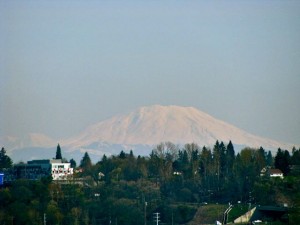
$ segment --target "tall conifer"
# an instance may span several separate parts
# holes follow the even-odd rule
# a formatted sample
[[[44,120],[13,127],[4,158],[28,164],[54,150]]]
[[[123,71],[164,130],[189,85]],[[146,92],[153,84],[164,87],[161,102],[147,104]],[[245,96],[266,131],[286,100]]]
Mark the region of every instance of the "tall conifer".
[[[13,163],[10,157],[6,155],[6,151],[3,146],[0,152],[0,169],[7,168],[13,167],[12,166]]]
[[[56,156],[55,159],[62,159],[61,149],[59,144],[58,144],[56,152]]]

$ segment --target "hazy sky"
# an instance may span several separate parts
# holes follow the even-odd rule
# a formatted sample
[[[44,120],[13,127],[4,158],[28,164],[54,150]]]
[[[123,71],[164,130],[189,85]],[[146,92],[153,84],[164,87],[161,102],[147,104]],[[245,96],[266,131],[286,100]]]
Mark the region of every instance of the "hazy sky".
[[[43,133],[57,139],[69,137],[78,133],[88,125],[121,113],[128,112],[139,107],[154,104],[192,106],[245,130],[261,136],[296,144],[300,144],[300,1],[127,1],[94,1],[90,0],[66,1],[10,1],[0,0],[0,135],[24,135],[32,132]]]

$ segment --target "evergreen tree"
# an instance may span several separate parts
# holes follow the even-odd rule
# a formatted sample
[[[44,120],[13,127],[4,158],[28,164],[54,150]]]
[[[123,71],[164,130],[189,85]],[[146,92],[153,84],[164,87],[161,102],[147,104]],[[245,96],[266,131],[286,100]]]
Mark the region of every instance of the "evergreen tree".
[[[243,193],[243,185],[245,178],[244,174],[243,173],[243,169],[241,155],[240,153],[236,153],[238,154],[236,155],[233,167],[233,172],[235,180],[235,192],[236,196],[238,199],[242,199]]]
[[[59,144],[58,144],[56,152],[56,156],[55,159],[62,159],[61,149]]]
[[[142,157],[139,155],[137,159],[137,167],[141,177],[143,178],[147,177],[148,173],[147,166],[147,160],[143,157]]]
[[[271,167],[272,165],[273,167],[273,157],[271,151],[268,151],[268,153],[266,159],[266,165]]]
[[[10,157],[6,155],[6,151],[3,146],[0,152],[0,169],[7,168],[11,168],[13,163]]]
[[[213,148],[213,160],[214,164],[216,167],[216,173],[218,173],[220,168],[220,145],[218,140],[217,140]]]
[[[227,162],[226,153],[226,148],[223,142],[221,142],[219,146],[220,152],[220,176],[223,177],[224,177],[224,175],[226,171],[226,160]]]
[[[300,165],[300,148],[298,151],[294,146],[292,150],[291,164],[294,165]]]
[[[80,163],[80,167],[85,171],[89,171],[91,169],[92,165],[91,159],[90,158],[87,152],[86,151]]]
[[[129,158],[133,159],[131,158],[134,158],[134,155],[132,150],[130,150],[129,157]]]
[[[261,169],[263,169],[265,167],[267,163],[265,150],[262,148],[264,147],[260,147],[256,152],[255,157],[255,161],[257,168],[257,172],[261,171]]]
[[[104,154],[102,157],[101,162],[100,160],[97,164],[99,167],[99,171],[105,175],[104,179],[108,181],[110,181],[110,176],[107,175],[114,169],[115,165],[113,163],[111,158],[109,158]]]
[[[151,151],[150,156],[148,166],[149,175],[153,177],[154,177],[158,178],[160,174],[159,175],[161,164],[162,164],[161,161],[162,161],[159,157],[156,151],[154,150],[152,150],[152,153]]]
[[[287,163],[287,165],[285,169],[285,173],[288,174],[290,171],[290,163],[291,159],[289,151],[285,150],[284,152],[284,156],[285,160]]]
[[[102,160],[100,161],[105,162],[107,161],[107,156],[104,154],[102,157]]]
[[[71,168],[76,168],[76,162],[73,158],[70,160]]]
[[[235,157],[235,153],[233,144],[232,144],[231,140],[230,140],[227,146],[226,153],[226,155],[230,158],[234,158]]]
[[[123,171],[124,179],[128,181],[130,180],[134,180],[136,181],[139,177],[140,175],[137,166],[137,162],[132,150],[130,150],[130,152],[124,163],[121,167],[122,171]]]
[[[282,174],[287,175],[289,171],[289,167],[290,157],[289,152],[286,150],[284,151],[279,148],[275,157],[275,163],[274,161],[275,168],[279,169],[284,173]]]
[[[212,155],[211,150],[207,148],[204,146],[202,149],[200,156],[200,171],[203,178],[204,186],[208,188],[209,188],[209,178],[212,173],[213,175],[213,170]]]
[[[192,151],[191,160],[191,170],[194,180],[194,181],[199,178],[199,154],[198,149]]]
[[[121,159],[125,159],[126,157],[126,155],[124,151],[122,150],[119,155],[120,160]]]
[[[233,143],[232,145],[231,139],[228,145],[227,144],[226,153],[226,165],[227,175],[233,174],[232,173],[233,165],[235,157],[235,153]]]
[[[217,179],[217,183],[216,186],[219,187],[220,178],[221,168],[221,147],[219,141],[217,140],[214,146],[213,151],[213,160],[214,170],[214,174],[215,174]]]
[[[181,172],[182,172],[186,175],[188,173],[189,165],[189,161],[188,154],[186,150],[184,150],[181,158],[179,158],[181,167]]]

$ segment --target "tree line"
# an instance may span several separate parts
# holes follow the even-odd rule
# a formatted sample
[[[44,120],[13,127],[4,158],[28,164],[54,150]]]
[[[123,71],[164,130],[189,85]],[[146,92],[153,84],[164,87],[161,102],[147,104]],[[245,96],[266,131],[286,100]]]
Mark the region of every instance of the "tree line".
[[[300,149],[293,148],[291,152],[279,148],[275,156],[263,148],[245,148],[236,154],[232,143],[225,144],[217,140],[212,149],[205,146],[201,147],[194,143],[190,143],[181,148],[170,142],[163,142],[156,146],[148,156],[135,156],[132,150],[128,153],[122,151],[117,155],[108,156],[104,155],[97,163],[93,164],[87,152],[83,156],[77,168],[74,160],[70,160],[78,172],[74,174],[74,178],[83,182],[70,181],[69,185],[52,181],[50,177],[37,181],[17,180],[8,187],[0,188],[0,224],[43,224],[44,220],[49,224],[144,224],[153,224],[153,213],[159,212],[161,222],[167,224],[184,224],[193,218],[198,206],[202,204],[224,204],[241,202],[246,204],[279,205],[286,203],[292,208],[290,214],[290,224],[299,219],[300,195],[300,175],[291,168],[296,165],[300,166]],[[264,167],[278,168],[285,173],[285,179],[273,179],[259,174]],[[3,163],[8,161],[3,147],[0,156],[0,168],[4,168]],[[60,146],[56,153],[56,158],[62,158]]]

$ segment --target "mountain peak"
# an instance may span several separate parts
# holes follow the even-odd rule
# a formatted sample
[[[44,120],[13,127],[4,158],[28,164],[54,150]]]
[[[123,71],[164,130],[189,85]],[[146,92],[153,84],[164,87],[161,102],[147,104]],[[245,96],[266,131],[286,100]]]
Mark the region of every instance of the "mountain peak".
[[[92,143],[103,142],[114,144],[131,145],[136,145],[140,144],[147,145],[155,145],[161,142],[170,141],[176,144],[182,144],[194,142],[202,146],[204,145],[209,146],[214,144],[217,139],[226,142],[231,141],[236,144],[254,147],[276,148],[286,146],[281,143],[268,139],[258,137],[227,123],[217,119],[193,107],[185,107],[173,105],[166,106],[158,105],[141,107],[127,114],[116,116],[98,123],[90,126],[80,134],[74,138],[70,139],[66,144],[73,146],[75,148],[91,145]]]
[[[92,155],[97,157],[103,155],[117,154],[122,150],[134,150],[136,154],[148,155],[154,146],[162,142],[169,141],[180,145],[193,142],[201,146],[213,146],[217,140],[227,143],[231,140],[234,145],[253,147],[258,148],[261,146],[269,150],[276,151],[279,147],[283,149],[292,149],[292,145],[280,143],[276,141],[256,136],[227,123],[211,116],[193,107],[185,107],[173,105],[166,106],[158,105],[141,107],[129,113],[112,117],[88,127],[78,135],[74,137],[60,142],[64,149],[66,154],[73,158],[80,160],[82,153],[87,151]],[[24,160],[28,157],[45,157],[46,154],[54,154],[54,149],[57,144],[57,142],[43,134],[32,133],[20,138],[10,136],[0,137],[0,141],[6,149],[11,150],[10,153],[15,161]],[[49,147],[53,148],[53,153],[49,151]]]
[[[145,106],[141,107],[134,111],[135,112],[157,112],[180,113],[180,112],[183,113],[183,112],[188,113],[198,113],[200,112],[204,114],[206,113],[202,112],[195,108],[190,106],[188,107],[173,105],[166,105],[168,106],[160,105],[153,105],[149,106]],[[208,115],[207,113],[206,115]]]

